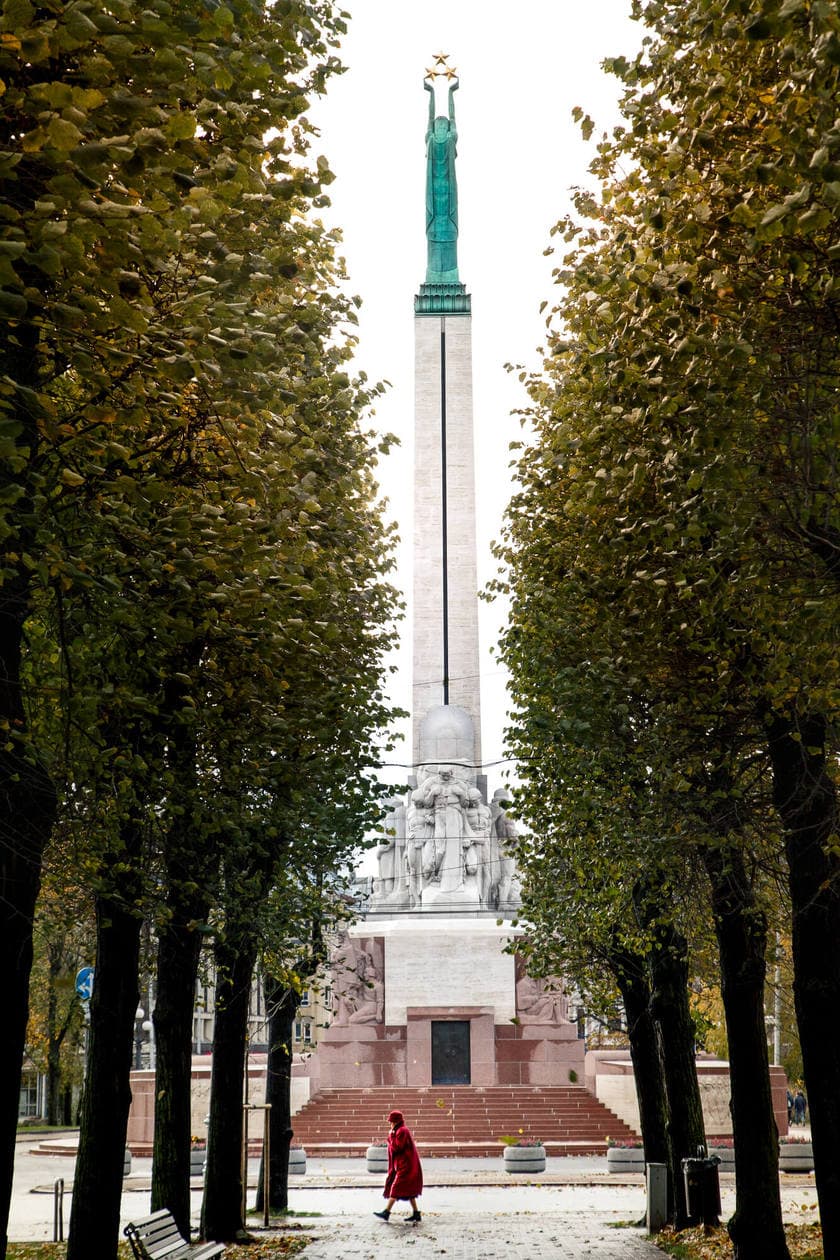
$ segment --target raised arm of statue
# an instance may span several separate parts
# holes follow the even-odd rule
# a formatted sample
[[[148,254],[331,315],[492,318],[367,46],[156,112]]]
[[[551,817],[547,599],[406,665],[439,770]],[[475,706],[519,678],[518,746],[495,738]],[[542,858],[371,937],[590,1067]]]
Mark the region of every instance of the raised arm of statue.
[[[453,93],[459,88],[459,81],[457,78],[451,83],[448,92],[449,117],[453,130],[455,129],[455,110]]]
[[[430,133],[434,126],[435,108],[435,96],[434,83],[429,81],[428,77],[424,77],[423,88],[430,93],[429,106],[428,126],[427,131],[427,142]]]

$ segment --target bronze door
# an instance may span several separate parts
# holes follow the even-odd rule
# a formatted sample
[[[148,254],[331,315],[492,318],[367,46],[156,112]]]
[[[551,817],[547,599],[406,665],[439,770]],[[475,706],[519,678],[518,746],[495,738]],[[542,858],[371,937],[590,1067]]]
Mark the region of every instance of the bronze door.
[[[470,1021],[432,1021],[431,1028],[432,1054],[432,1085],[453,1085],[470,1084]]]

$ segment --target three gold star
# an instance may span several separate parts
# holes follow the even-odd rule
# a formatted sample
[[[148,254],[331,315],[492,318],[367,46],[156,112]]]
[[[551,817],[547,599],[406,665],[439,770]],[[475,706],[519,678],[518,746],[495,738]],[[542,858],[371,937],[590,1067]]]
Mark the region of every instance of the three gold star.
[[[448,53],[442,52],[433,55],[435,65],[431,68],[427,68],[425,77],[432,79],[439,77],[445,77],[451,81],[453,79],[457,77],[457,70],[448,65]]]

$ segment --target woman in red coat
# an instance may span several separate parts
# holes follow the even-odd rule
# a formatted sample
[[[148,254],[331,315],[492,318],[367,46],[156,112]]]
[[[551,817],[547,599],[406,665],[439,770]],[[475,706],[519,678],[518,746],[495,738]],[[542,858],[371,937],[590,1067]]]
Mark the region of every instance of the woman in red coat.
[[[387,1222],[396,1200],[408,1200],[413,1210],[412,1215],[406,1218],[408,1222],[420,1222],[421,1216],[415,1199],[422,1194],[423,1182],[421,1164],[413,1138],[400,1112],[392,1111],[388,1117],[390,1128],[388,1139],[388,1171],[383,1194],[388,1199],[385,1210],[373,1214]]]

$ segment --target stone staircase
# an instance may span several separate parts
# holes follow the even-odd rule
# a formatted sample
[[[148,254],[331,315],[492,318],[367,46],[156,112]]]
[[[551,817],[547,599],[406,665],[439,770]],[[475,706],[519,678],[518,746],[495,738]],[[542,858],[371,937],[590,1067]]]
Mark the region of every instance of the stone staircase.
[[[392,1110],[401,1110],[423,1156],[496,1156],[502,1151],[502,1135],[542,1139],[550,1156],[604,1154],[607,1136],[619,1141],[636,1139],[637,1134],[581,1086],[513,1087],[434,1086],[419,1088],[351,1088],[321,1091],[292,1118],[295,1142],[301,1143],[312,1157],[361,1156],[372,1140],[383,1140],[388,1134],[387,1114]]]

